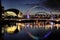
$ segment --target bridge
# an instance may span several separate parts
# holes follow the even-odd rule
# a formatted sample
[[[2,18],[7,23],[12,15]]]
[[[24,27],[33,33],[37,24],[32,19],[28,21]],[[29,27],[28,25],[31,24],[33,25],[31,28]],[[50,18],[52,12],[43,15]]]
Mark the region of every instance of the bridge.
[[[46,22],[46,21],[53,22],[60,22],[60,19],[22,19],[14,18],[16,19],[12,18],[5,18],[0,20],[4,23],[5,22],[14,22],[21,23],[25,23],[29,22],[27,23],[33,22],[31,23],[38,21],[39,22],[43,22],[41,21]]]
[[[31,20],[44,20],[55,21],[60,21],[60,19],[22,19],[14,18],[16,19],[10,18],[4,18],[4,20],[12,20],[21,21],[28,20],[26,21]]]

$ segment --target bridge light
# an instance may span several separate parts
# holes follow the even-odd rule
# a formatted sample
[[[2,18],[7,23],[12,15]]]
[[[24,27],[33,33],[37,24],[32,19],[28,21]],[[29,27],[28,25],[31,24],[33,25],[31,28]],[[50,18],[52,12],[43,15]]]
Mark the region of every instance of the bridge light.
[[[30,17],[27,13],[27,17],[29,20]]]

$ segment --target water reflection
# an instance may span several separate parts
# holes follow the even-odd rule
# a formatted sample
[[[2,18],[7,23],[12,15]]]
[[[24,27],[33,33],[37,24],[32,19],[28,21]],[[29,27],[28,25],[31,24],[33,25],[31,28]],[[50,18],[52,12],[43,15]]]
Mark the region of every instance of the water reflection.
[[[3,28],[2,32],[13,33],[14,33],[14,30],[15,32],[17,28],[19,32],[22,30],[26,29],[24,28],[35,29],[43,28],[46,29],[53,29],[55,26],[57,30],[58,29],[60,28],[60,24],[56,23],[58,24],[56,24],[52,22],[48,23],[50,22],[44,22],[46,23],[42,22],[35,22],[37,23],[33,22],[35,23],[16,23],[16,25],[12,25],[8,26],[10,25],[5,25],[4,29],[3,27],[2,30]],[[4,31],[3,32],[3,30],[4,30]]]

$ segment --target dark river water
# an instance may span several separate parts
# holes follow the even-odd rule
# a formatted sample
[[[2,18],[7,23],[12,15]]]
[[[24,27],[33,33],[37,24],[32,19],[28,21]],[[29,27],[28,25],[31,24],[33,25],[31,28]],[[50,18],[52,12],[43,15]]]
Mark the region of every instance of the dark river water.
[[[3,35],[4,39],[5,40],[60,40],[60,29],[58,29],[58,30],[54,28],[52,29],[47,29],[47,30],[43,28],[39,28],[33,29],[28,28],[21,30],[21,31],[14,34],[12,34],[4,33],[4,37]]]

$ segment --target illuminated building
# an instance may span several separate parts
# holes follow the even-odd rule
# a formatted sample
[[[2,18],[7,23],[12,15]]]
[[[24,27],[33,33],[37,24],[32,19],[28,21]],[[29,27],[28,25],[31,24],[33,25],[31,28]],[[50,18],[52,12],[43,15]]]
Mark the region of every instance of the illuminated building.
[[[5,9],[3,16],[6,17],[13,17],[22,18],[23,16],[22,12],[18,11],[20,10],[14,9],[7,9],[6,11]]]
[[[23,18],[23,14],[20,12],[19,11],[18,18]]]

